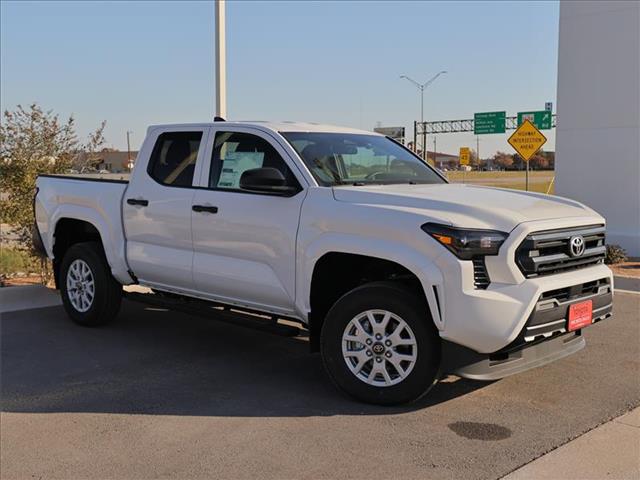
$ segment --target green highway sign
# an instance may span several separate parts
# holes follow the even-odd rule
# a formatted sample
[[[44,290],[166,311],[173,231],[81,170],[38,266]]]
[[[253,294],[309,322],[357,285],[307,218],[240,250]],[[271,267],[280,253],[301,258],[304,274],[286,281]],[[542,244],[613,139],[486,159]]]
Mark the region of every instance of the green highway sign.
[[[506,111],[502,111],[498,112],[490,112],[474,113],[474,135],[485,134],[490,134],[505,133],[506,129]]]
[[[518,126],[522,124],[525,120],[529,120],[539,130],[552,128],[552,112],[548,110],[541,111],[519,112],[517,115],[517,122]]]

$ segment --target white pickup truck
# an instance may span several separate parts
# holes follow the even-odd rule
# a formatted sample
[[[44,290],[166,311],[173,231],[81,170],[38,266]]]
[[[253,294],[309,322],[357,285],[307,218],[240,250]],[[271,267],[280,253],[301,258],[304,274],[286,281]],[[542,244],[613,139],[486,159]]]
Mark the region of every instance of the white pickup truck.
[[[35,198],[36,244],[54,262],[56,282],[69,317],[86,327],[105,324],[118,314],[124,285],[139,284],[154,292],[134,298],[177,308],[195,306],[215,317],[231,310],[281,323],[298,322],[308,333],[312,351],[319,350],[329,376],[339,388],[361,401],[390,405],[418,399],[445,373],[490,381],[559,359],[584,347],[581,329],[612,315],[613,274],[605,265],[605,220],[593,210],[572,200],[534,193],[450,183],[406,148],[390,139],[370,132],[314,124],[216,121],[212,123],[150,126],[129,181],[105,181],[73,177],[39,176]]]

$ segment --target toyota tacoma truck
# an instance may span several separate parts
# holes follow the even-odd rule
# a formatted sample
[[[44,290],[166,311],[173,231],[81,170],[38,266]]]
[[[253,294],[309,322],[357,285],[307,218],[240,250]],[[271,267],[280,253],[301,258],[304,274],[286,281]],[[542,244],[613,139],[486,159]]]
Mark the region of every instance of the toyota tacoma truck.
[[[54,264],[55,280],[70,319],[83,326],[102,326],[116,317],[123,296],[216,317],[237,315],[240,320],[271,323],[306,333],[312,351],[319,351],[327,373],[339,389],[362,401],[379,404],[396,404],[420,398],[446,373],[479,380],[494,380],[557,360],[584,348],[583,328],[612,316],[613,274],[605,264],[605,219],[589,208],[569,199],[529,192],[451,183],[414,153],[388,137],[364,131],[308,123],[230,122],[221,120],[208,123],[150,126],[128,182],[41,175],[38,179],[35,200],[35,243]],[[143,285],[148,293],[125,293],[123,285]]]

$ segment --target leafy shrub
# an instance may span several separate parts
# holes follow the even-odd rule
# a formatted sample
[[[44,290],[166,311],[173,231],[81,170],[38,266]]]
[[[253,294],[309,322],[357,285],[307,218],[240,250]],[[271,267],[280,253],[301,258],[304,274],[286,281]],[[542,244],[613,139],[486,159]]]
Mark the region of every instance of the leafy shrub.
[[[0,123],[0,189],[3,193],[0,197],[0,223],[11,225],[16,235],[15,241],[21,250],[31,250],[31,228],[34,222],[33,213],[33,201],[36,179],[39,174],[54,174],[67,173],[72,166],[79,166],[80,158],[84,158],[83,162],[91,162],[95,151],[104,143],[103,133],[105,126],[104,121],[97,130],[90,135],[86,144],[80,143],[77,136],[73,116],[64,121],[50,111],[45,111],[35,103],[26,108],[18,105],[15,111],[5,110]]]
[[[18,273],[26,273],[24,274],[39,272],[40,268],[37,258],[30,255],[27,251],[3,247],[0,251],[0,275],[6,277],[14,275]]]
[[[625,250],[621,246],[617,245],[607,245],[606,250],[605,263],[610,265],[622,263],[627,261],[628,257]]]

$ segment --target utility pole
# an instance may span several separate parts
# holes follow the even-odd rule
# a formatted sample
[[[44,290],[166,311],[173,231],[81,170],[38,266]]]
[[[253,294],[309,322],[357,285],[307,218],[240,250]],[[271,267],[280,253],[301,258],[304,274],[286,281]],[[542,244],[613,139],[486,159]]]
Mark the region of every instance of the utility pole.
[[[226,57],[225,24],[225,0],[215,0],[215,66],[216,94],[215,117],[226,118]]]
[[[404,78],[416,86],[420,90],[421,96],[421,116],[420,123],[422,130],[422,146],[423,152],[422,157],[425,161],[428,159],[427,156],[426,129],[424,123],[424,90],[432,83],[441,75],[447,73],[447,71],[440,71],[430,79],[424,83],[420,83],[416,81],[405,75],[401,75],[400,78]],[[416,135],[414,129],[414,137]]]
[[[479,140],[479,135],[477,135],[476,138],[477,147],[476,152],[477,159],[477,164],[478,170],[480,167],[480,159]]]

